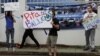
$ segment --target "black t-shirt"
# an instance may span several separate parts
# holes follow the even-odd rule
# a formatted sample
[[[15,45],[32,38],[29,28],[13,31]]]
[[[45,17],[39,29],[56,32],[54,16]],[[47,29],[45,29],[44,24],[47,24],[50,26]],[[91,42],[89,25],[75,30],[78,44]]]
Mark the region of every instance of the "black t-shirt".
[[[56,29],[53,25],[53,28],[50,29],[49,34],[49,35],[54,36],[58,36],[58,35],[57,31],[60,29]],[[59,21],[57,19],[53,19],[54,24],[55,24],[59,25]]]

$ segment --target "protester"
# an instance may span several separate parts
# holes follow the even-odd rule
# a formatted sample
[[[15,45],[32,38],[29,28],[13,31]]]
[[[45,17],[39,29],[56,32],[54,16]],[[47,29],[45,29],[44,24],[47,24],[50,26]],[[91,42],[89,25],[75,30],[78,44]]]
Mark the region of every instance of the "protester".
[[[32,29],[25,29],[25,30],[22,41],[21,45],[19,44],[16,45],[17,48],[23,48],[24,44],[25,41],[28,36],[35,42],[38,48],[40,48],[40,44],[38,42],[35,38],[32,31],[34,30]],[[23,16],[22,15],[22,17],[23,17]]]
[[[85,30],[86,43],[86,46],[84,50],[96,51],[95,46],[95,37],[94,39],[95,35],[95,30],[97,27],[97,25],[91,27],[94,27],[88,30]],[[83,22],[89,21],[90,20],[97,15],[93,10],[91,5],[90,4],[87,8],[87,14],[86,12],[83,18]]]
[[[9,50],[9,48],[13,48],[13,50],[14,50],[13,46],[14,48],[14,22],[16,22],[12,14],[12,11],[8,11],[6,12],[5,13],[6,25],[6,40],[7,46],[7,50]],[[11,46],[9,42],[9,41],[11,35]]]
[[[53,16],[53,21],[51,23],[53,27],[53,28],[50,29],[47,41],[48,48],[49,52],[49,56],[53,56],[52,55],[52,50],[54,54],[53,55],[54,56],[56,56],[56,44],[58,36],[58,35],[57,31],[61,28],[59,26],[59,22],[55,17],[54,19],[55,13],[53,9],[52,8]]]

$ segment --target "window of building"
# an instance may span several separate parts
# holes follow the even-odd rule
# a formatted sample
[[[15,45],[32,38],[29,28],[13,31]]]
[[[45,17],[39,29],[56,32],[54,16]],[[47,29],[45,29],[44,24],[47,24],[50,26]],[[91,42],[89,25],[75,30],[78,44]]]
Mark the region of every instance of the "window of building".
[[[0,9],[1,7],[0,12],[0,13],[4,13],[4,11],[3,4],[0,4]]]
[[[18,0],[15,0],[15,2],[18,2]]]
[[[4,1],[4,3],[7,3],[9,1],[5,0]]]
[[[11,2],[11,0],[8,0],[8,2]]]
[[[100,1],[100,0],[88,0],[91,1]]]
[[[4,3],[4,0],[1,0],[1,3]]]

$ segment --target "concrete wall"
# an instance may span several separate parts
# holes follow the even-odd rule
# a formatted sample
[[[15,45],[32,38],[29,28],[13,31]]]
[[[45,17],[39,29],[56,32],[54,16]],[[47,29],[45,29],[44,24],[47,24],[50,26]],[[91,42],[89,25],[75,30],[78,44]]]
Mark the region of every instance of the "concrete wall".
[[[78,29],[76,30],[60,30],[58,33],[59,36],[58,37],[57,44],[74,45],[85,45],[85,38],[84,33],[84,29]],[[15,11],[14,14],[15,15],[18,17],[15,17],[16,21],[15,26],[15,35],[14,40],[15,38],[15,43],[21,43],[23,34],[24,33],[24,29],[22,23],[22,18],[19,16],[21,15],[24,10],[25,12],[24,8],[25,10],[24,5],[21,4],[26,4],[24,2],[26,1],[22,0],[19,0],[20,2],[20,11]],[[38,41],[39,41],[40,44],[46,44],[47,38],[47,34],[46,36],[43,30],[34,30],[33,33]],[[5,42],[6,41],[5,30],[5,19],[3,18],[4,19],[0,19],[0,42]],[[97,42],[95,42],[97,46],[100,46],[100,36],[99,38],[100,34],[100,27],[99,25],[96,31],[95,41]],[[27,38],[26,42],[31,44],[35,44],[34,43],[30,38]],[[48,30],[47,31],[48,33]]]

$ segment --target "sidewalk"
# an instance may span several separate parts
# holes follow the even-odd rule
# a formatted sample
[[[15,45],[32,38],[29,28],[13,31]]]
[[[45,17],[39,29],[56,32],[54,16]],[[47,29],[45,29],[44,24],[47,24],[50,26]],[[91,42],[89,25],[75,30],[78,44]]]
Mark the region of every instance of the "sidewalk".
[[[30,55],[39,56],[48,56],[48,51],[46,47],[42,47],[39,49],[34,48],[36,47],[31,48],[33,47],[26,47],[28,48],[25,47],[21,49],[15,48],[15,51],[12,52],[12,50],[8,51],[7,51],[5,47],[0,47],[0,56],[3,55],[7,55],[5,56],[10,55],[11,56],[11,55],[15,56],[16,55],[20,56],[21,55],[25,56],[23,55],[27,55],[30,56],[28,55],[32,56]],[[70,47],[65,47],[67,48],[63,47],[57,47],[58,56],[100,56],[100,49],[96,49],[99,51],[97,52],[83,51],[83,48],[76,48],[72,47],[74,48]]]

